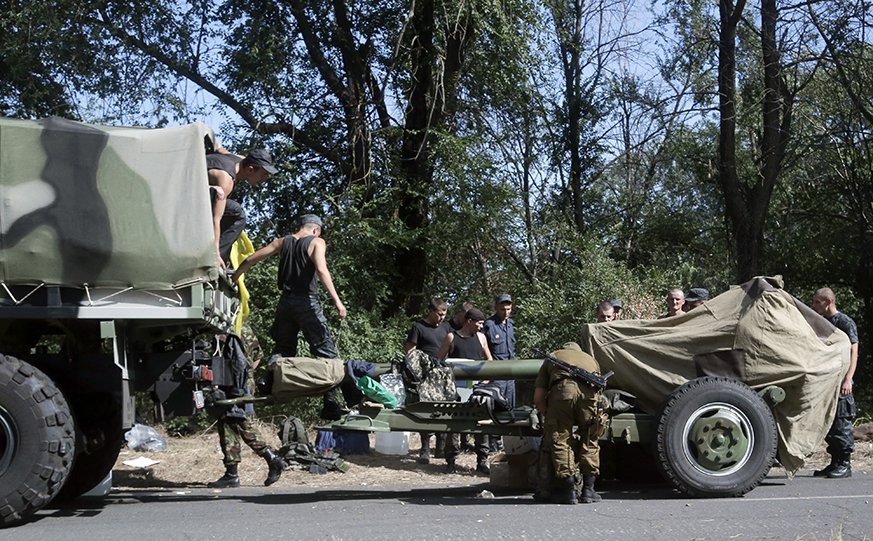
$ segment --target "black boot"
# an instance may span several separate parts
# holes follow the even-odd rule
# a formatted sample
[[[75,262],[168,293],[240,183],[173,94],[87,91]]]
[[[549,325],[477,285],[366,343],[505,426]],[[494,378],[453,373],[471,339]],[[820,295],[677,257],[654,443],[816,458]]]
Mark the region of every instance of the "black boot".
[[[552,502],[560,504],[577,504],[578,502],[576,492],[576,483],[574,475],[568,477],[562,478],[558,481],[555,492],[553,493]]]
[[[445,473],[452,474],[457,473],[456,463],[454,457],[446,457],[446,464]]]
[[[424,446],[421,450],[417,462],[420,464],[429,464],[430,462],[431,455],[430,451],[429,446]]]
[[[269,468],[267,477],[264,482],[264,486],[270,486],[278,480],[286,466],[286,464],[283,459],[275,454],[272,449],[268,448],[263,456]]]
[[[833,471],[837,464],[838,460],[836,456],[832,455],[830,464],[822,469],[820,470],[815,470],[813,473],[813,477],[826,477]]]
[[[600,495],[594,490],[595,475],[591,474],[583,474],[583,487],[581,497],[581,503],[591,503],[600,502],[602,499]]]
[[[832,470],[827,474],[827,478],[834,479],[848,478],[852,476],[851,465],[851,453],[846,453],[841,456]]]
[[[348,411],[340,407],[337,398],[337,392],[335,387],[326,392],[323,396],[323,407],[319,414],[320,418],[331,421],[335,421],[341,419]]]
[[[477,462],[476,471],[486,475],[490,475],[490,467],[487,460],[487,456],[483,458],[481,457],[477,458]]]
[[[227,488],[235,488],[240,486],[240,483],[238,475],[238,464],[230,464],[226,466],[226,472],[222,477],[215,481],[208,483],[206,487],[210,488],[220,489]]]

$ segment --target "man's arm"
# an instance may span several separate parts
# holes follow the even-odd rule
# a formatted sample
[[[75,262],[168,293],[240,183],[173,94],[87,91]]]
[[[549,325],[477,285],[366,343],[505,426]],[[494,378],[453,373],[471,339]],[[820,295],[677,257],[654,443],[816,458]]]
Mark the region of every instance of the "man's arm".
[[[281,237],[274,240],[267,245],[259,249],[244,260],[234,272],[231,279],[233,283],[237,283],[240,277],[248,271],[255,264],[278,253],[281,249],[284,239]]]
[[[450,352],[452,347],[454,334],[450,332],[446,336],[443,341],[437,354],[437,359],[441,361],[445,360],[448,356]]]
[[[207,173],[210,186],[220,187],[220,191],[216,190],[218,195],[212,207],[213,217],[213,223],[216,253],[219,265],[223,271],[226,267],[225,263],[221,257],[219,243],[221,231],[221,220],[226,207],[226,198],[232,191],[234,186],[232,177],[225,171],[218,169],[209,169]]]
[[[546,414],[546,403],[547,389],[540,387],[536,387],[534,393],[534,398],[533,398],[535,409],[542,414]]]
[[[478,332],[477,336],[483,349],[483,352],[485,356],[485,360],[493,360],[493,357],[490,351],[487,340],[483,332]]]
[[[333,300],[340,320],[344,319],[347,315],[347,311],[335,289],[326,261],[326,244],[324,240],[317,237],[312,242],[310,246],[312,250],[310,256],[314,263],[317,276],[324,286]]]
[[[857,342],[851,345],[850,365],[841,386],[841,394],[844,396],[848,395],[852,393],[852,380],[857,367],[858,349],[858,344]]]

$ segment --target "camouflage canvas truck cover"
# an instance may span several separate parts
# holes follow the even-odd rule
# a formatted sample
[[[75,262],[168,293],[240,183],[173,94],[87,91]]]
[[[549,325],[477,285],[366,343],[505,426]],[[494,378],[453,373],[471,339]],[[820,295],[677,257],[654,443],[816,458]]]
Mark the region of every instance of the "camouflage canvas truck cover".
[[[57,496],[74,497],[94,487],[110,471],[119,451],[124,429],[133,423],[133,390],[149,390],[175,413],[185,413],[191,402],[190,390],[179,396],[179,381],[196,379],[196,362],[209,363],[210,356],[194,347],[197,333],[221,333],[231,325],[238,304],[229,283],[217,266],[204,152],[213,137],[207,126],[196,124],[157,130],[89,125],[58,118],[35,121],[0,119],[0,524],[15,523]]]

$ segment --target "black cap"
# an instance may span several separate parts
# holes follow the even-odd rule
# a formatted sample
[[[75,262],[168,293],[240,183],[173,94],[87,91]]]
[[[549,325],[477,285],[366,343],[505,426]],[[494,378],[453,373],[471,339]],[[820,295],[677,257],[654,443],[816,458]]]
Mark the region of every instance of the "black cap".
[[[323,229],[323,223],[320,217],[316,215],[312,214],[306,214],[300,217],[300,223],[301,226],[308,224],[313,224]]]
[[[495,304],[509,303],[513,303],[512,298],[510,294],[506,293],[501,293],[495,297]]]
[[[615,309],[621,310],[622,308],[622,301],[619,299],[611,299],[609,302],[613,307]]]
[[[474,321],[484,321],[486,318],[483,312],[477,308],[472,308],[466,312],[465,317],[466,319],[470,319]]]
[[[277,173],[278,169],[274,166],[271,154],[266,149],[256,149],[248,154],[247,159],[249,162],[262,168],[268,173],[272,175]]]
[[[708,290],[703,288],[690,288],[688,293],[685,297],[685,301],[687,302],[708,301],[710,296]]]

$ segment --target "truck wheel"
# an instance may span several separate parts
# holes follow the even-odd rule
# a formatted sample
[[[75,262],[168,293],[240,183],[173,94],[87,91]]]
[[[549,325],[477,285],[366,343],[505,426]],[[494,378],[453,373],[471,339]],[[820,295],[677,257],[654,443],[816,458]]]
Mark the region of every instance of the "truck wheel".
[[[50,378],[29,364],[13,357],[0,355],[0,525],[6,526],[20,521],[43,507],[58,493],[68,476],[74,457],[74,425],[66,400]]]
[[[121,413],[121,405],[109,395],[99,395],[82,400],[70,399],[75,404],[73,412],[76,423],[79,447],[79,451],[73,462],[72,469],[65,483],[55,499],[64,501],[73,499],[87,492],[99,484],[113,468],[122,446],[123,436]]]
[[[767,474],[775,459],[777,447],[776,423],[769,407],[753,390],[740,381],[727,378],[705,377],[689,381],[675,390],[668,399],[658,421],[656,443],[659,467],[666,478],[682,492],[695,497],[735,497],[743,495],[757,486]]]

